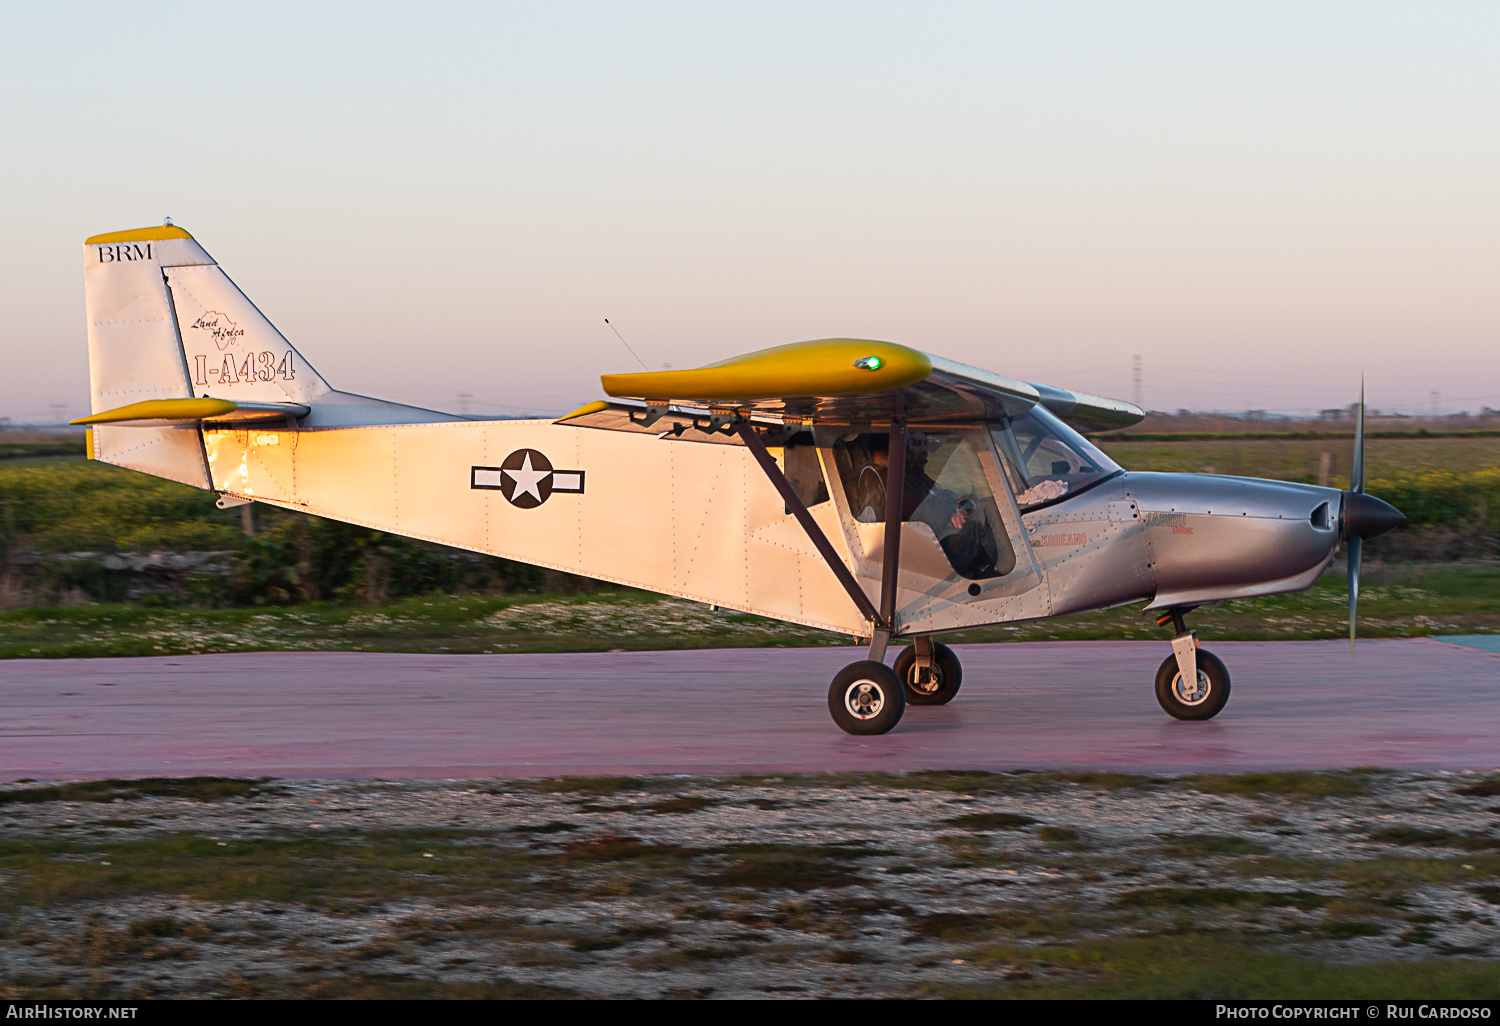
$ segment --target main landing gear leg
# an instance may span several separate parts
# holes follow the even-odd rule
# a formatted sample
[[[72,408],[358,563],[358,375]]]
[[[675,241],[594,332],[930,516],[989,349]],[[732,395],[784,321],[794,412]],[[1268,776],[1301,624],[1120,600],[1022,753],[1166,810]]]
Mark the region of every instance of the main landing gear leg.
[[[858,735],[884,734],[898,723],[906,707],[906,690],[895,674],[882,663],[892,633],[897,629],[896,608],[907,436],[905,416],[899,397],[889,430],[883,562],[880,601],[878,610],[856,581],[774,459],[753,424],[746,420],[735,421],[734,429],[778,492],[834,575],[872,629],[868,660],[847,665],[833,680],[828,691],[828,707],[836,724],[844,731]]]
[[[895,674],[905,685],[907,702],[912,705],[945,705],[955,697],[961,684],[962,674],[960,662],[951,648],[932,640],[930,636],[917,636],[910,647],[903,649],[895,661]]]
[[[899,677],[884,665],[883,661],[890,638],[896,627],[896,609],[907,437],[905,420],[898,411],[891,424],[889,432],[882,576],[879,610],[870,619],[872,626],[871,643],[867,661],[847,665],[832,681],[828,695],[828,706],[835,723],[845,732],[858,735],[884,734],[899,722],[905,710],[908,694]]]
[[[1156,674],[1155,689],[1158,702],[1169,715],[1181,720],[1205,720],[1213,718],[1225,707],[1230,693],[1230,678],[1226,667],[1216,656],[1200,648],[1196,632],[1187,630],[1183,617],[1183,609],[1174,607],[1157,619],[1158,625],[1172,624],[1176,630],[1172,642],[1173,654],[1164,661]]]

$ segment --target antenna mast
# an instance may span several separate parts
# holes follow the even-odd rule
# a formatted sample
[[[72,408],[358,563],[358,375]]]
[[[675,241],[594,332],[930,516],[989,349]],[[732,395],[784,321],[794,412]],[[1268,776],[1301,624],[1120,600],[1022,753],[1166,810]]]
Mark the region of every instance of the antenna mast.
[[[627,350],[636,361],[641,366],[643,371],[649,370],[638,355],[618,331],[608,318],[604,318],[604,322],[616,335]]]

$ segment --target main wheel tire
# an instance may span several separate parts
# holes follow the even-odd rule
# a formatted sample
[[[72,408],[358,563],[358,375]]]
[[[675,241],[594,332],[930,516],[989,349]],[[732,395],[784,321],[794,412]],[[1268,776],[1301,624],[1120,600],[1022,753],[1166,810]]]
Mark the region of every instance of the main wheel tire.
[[[834,678],[828,693],[828,706],[835,723],[846,733],[863,736],[885,734],[899,722],[904,712],[906,701],[903,687],[894,673],[881,662],[863,661],[845,666]]]
[[[924,673],[917,668],[915,645],[904,647],[895,660],[894,673],[905,684],[906,702],[912,705],[945,705],[955,697],[959,690],[962,678],[961,664],[953,650],[945,645],[933,642],[930,669]]]
[[[1214,718],[1225,706],[1230,696],[1230,678],[1226,667],[1215,655],[1200,649],[1197,653],[1198,682],[1196,687],[1188,688],[1183,686],[1183,680],[1175,655],[1168,657],[1161,666],[1156,677],[1155,690],[1158,702],[1168,714],[1178,719],[1199,721]]]

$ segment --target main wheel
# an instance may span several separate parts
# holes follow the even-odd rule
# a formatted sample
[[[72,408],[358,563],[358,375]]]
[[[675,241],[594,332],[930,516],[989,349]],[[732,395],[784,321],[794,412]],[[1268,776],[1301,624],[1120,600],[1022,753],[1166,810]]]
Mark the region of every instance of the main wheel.
[[[888,732],[900,721],[905,709],[904,689],[895,674],[881,662],[863,661],[848,665],[835,676],[828,692],[828,706],[835,723],[846,733],[857,735],[878,735]]]
[[[1185,686],[1175,655],[1168,657],[1161,666],[1156,677],[1155,690],[1158,702],[1169,715],[1182,720],[1208,720],[1218,714],[1227,703],[1230,693],[1230,677],[1222,661],[1210,653],[1200,649],[1197,653],[1197,683],[1192,686]]]
[[[952,649],[945,645],[933,642],[930,668],[923,672],[917,666],[915,645],[902,648],[895,661],[894,672],[905,686],[907,703],[915,705],[945,705],[957,695],[962,679],[961,664]]]

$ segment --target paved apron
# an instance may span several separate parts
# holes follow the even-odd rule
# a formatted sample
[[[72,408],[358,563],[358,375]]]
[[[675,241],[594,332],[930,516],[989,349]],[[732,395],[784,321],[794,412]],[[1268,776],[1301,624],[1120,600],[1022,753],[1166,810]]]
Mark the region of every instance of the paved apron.
[[[1232,673],[1233,691],[1227,710],[1210,723],[1178,723],[1161,712],[1151,690],[1156,668],[1171,651],[1165,642],[1051,642],[961,646],[964,688],[950,707],[909,709],[896,731],[879,738],[852,738],[836,730],[826,711],[826,687],[838,668],[860,656],[855,648],[719,650],[562,655],[415,655],[360,653],[259,653],[157,658],[0,661],[0,780],[212,774],[306,777],[463,778],[573,774],[697,773],[949,769],[1106,769],[1177,772],[1369,766],[1434,770],[1500,767],[1500,654],[1429,639],[1362,641],[1354,663],[1346,641],[1208,643]]]

